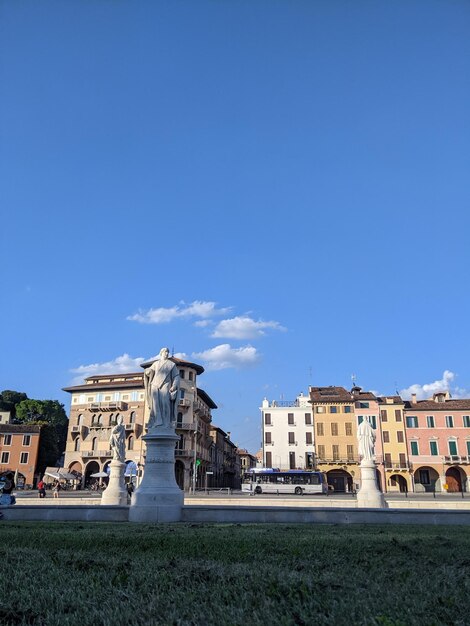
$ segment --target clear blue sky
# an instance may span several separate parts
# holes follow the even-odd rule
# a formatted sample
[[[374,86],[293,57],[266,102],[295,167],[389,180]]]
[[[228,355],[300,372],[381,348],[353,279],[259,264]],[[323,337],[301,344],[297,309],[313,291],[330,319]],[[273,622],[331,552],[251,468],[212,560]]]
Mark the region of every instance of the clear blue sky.
[[[26,391],[30,397],[69,399],[60,389],[78,376],[113,368],[138,369],[138,359],[155,355],[164,344],[208,367],[199,382],[220,407],[213,419],[240,444],[254,451],[259,447],[259,407],[262,397],[292,399],[309,385],[350,385],[352,372],[361,386],[385,393],[442,379],[461,394],[470,389],[469,326],[470,5],[466,0],[378,1],[285,0],[51,1],[0,1],[0,72],[1,296],[0,387]]]

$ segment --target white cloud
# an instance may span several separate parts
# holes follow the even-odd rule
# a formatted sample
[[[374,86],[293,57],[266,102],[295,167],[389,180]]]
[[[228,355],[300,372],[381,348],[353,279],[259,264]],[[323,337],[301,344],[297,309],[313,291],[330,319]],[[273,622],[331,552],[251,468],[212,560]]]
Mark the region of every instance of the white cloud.
[[[79,366],[70,370],[73,373],[78,375],[73,380],[74,385],[83,382],[84,378],[95,375],[102,374],[110,374],[136,372],[140,370],[139,366],[145,359],[141,357],[133,358],[126,353],[110,361]]]
[[[283,331],[287,330],[278,322],[272,321],[255,320],[247,316],[237,316],[233,318],[220,321],[213,332],[212,337],[217,338],[250,339],[259,337],[265,335],[265,330],[270,329]]]
[[[418,400],[431,398],[434,393],[442,391],[449,391],[453,398],[461,398],[470,396],[470,392],[452,384],[456,376],[456,374],[449,370],[445,370],[441,379],[435,381],[430,383],[426,383],[422,385],[418,384],[414,384],[404,389],[400,390],[400,395],[405,399],[410,399],[412,394],[415,393]]]
[[[127,317],[128,320],[149,324],[158,324],[167,323],[179,318],[184,318],[197,317],[205,319],[230,313],[231,307],[227,307],[218,309],[215,302],[197,301],[187,304],[183,300],[180,304],[168,308],[162,307],[145,310],[140,310],[135,314]]]
[[[198,320],[200,321],[196,321],[194,324],[195,327],[204,328],[209,326],[213,324],[213,321],[211,320]]]
[[[230,368],[240,369],[254,365],[259,361],[260,356],[256,348],[248,345],[240,348],[233,348],[228,344],[222,344],[199,353],[193,353],[193,358],[200,359],[209,370],[218,370]]]

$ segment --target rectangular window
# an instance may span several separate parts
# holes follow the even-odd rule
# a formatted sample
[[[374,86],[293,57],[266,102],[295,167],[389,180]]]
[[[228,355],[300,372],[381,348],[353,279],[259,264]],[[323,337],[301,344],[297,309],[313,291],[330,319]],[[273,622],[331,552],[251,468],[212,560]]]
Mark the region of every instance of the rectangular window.
[[[397,422],[401,422],[402,420],[402,413],[400,409],[396,409],[395,412],[395,419]]]
[[[457,456],[458,454],[457,446],[457,442],[453,440],[449,440],[448,443],[449,450],[449,454],[452,456]]]
[[[8,452],[2,452],[1,455],[1,459],[0,461],[3,466],[3,464],[7,464],[9,463],[9,459],[10,453]]]
[[[325,407],[323,406],[317,406],[316,408],[316,412],[319,413],[324,413],[325,411]]]
[[[186,390],[182,389],[180,391],[180,399],[184,399],[185,395],[185,391]]]
[[[266,413],[265,416],[265,425],[270,425],[272,424],[271,419],[271,415],[270,413]]]
[[[383,431],[383,439],[384,443],[389,443],[390,440],[389,436],[389,432],[387,431]]]
[[[323,445],[319,445],[317,448],[318,454],[318,458],[320,459],[324,459],[325,457],[325,446]],[[469,443],[470,445],[470,442],[468,442]]]
[[[324,434],[324,424],[322,423],[317,423],[317,436],[323,436]]]
[[[449,428],[453,428],[454,425],[453,416],[449,415],[445,417],[446,422],[446,426]]]
[[[369,415],[369,421],[373,429],[376,429],[377,427],[377,418],[375,415],[371,415],[370,417]]]
[[[339,458],[339,445],[334,445],[332,446],[333,460],[338,460]]]
[[[293,444],[295,444],[295,433],[293,432],[288,432],[288,443],[292,445]]]
[[[438,454],[438,446],[437,441],[430,441],[430,454],[433,456],[437,456]]]
[[[369,408],[369,402],[357,402],[356,406],[358,406],[358,408]]]
[[[330,413],[335,414],[337,413],[337,407],[335,406],[330,406],[329,411]]]
[[[406,426],[409,428],[417,428],[418,426],[418,417],[416,416],[407,416],[406,419]]]
[[[382,422],[386,422],[388,421],[387,412],[386,410],[381,410],[380,413],[381,418]]]
[[[406,468],[407,466],[406,460],[406,456],[404,453],[400,453],[399,455],[399,459],[400,467],[402,468]]]
[[[29,453],[27,452],[22,452],[20,456],[20,464],[27,464],[28,462]]]
[[[31,440],[31,435],[24,435],[23,438],[23,446],[30,446]]]
[[[105,401],[111,401],[111,395],[106,395],[104,398]]]
[[[267,468],[271,468],[272,466],[272,452],[266,452],[266,456],[265,454],[266,460],[266,466]]]
[[[313,433],[311,432],[306,432],[306,444],[309,445],[313,443]]]
[[[290,469],[295,469],[296,467],[295,452],[289,452],[289,465]]]
[[[336,423],[331,423],[331,435],[334,436],[338,436],[338,424]]]
[[[466,443],[467,451],[467,455],[470,456],[470,441],[467,440]]]
[[[138,401],[138,393],[137,391],[133,391],[131,394],[131,400],[134,401]]]
[[[292,413],[288,413],[288,425],[294,425],[294,414]]]
[[[184,379],[185,377],[185,371],[183,370],[179,370],[179,374],[181,379]]]
[[[392,462],[391,453],[385,453],[384,458],[385,456],[385,467],[387,468],[391,468],[392,466]]]
[[[305,424],[307,425],[311,425],[312,423],[312,417],[310,413],[305,413]]]
[[[470,428],[470,416],[466,415],[464,415],[463,418],[463,427]]]
[[[404,432],[402,431],[398,431],[397,434],[397,442],[400,443],[404,443]]]
[[[345,432],[346,436],[352,436],[352,424],[351,422],[347,422],[346,424],[345,422]]]
[[[411,441],[410,444],[411,449],[411,453],[414,457],[415,456],[419,455],[419,449],[418,442],[416,441]]]
[[[353,461],[354,459],[354,446],[352,445],[347,445],[347,458],[349,461]]]
[[[3,442],[4,446],[10,446],[11,444],[12,439],[12,435],[8,434],[7,434],[3,436]]]
[[[344,413],[351,413],[352,411],[352,407],[347,405],[347,406],[344,407]]]
[[[357,419],[358,423],[358,426],[363,422],[364,418],[363,416],[358,416]]]
[[[271,436],[271,432],[266,432],[265,435],[265,443],[267,444],[271,444],[272,442]]]
[[[435,426],[434,416],[427,416],[426,419],[427,423],[427,427],[430,428],[434,428]]]

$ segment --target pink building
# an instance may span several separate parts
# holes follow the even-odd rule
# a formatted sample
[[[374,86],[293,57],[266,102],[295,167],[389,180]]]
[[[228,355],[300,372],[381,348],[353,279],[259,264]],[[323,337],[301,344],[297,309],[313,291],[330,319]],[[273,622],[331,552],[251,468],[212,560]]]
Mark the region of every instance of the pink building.
[[[408,451],[415,491],[440,491],[457,492],[470,490],[470,399],[452,399],[448,392],[434,393],[433,399],[417,401],[414,393],[411,401],[405,402],[406,432]]]

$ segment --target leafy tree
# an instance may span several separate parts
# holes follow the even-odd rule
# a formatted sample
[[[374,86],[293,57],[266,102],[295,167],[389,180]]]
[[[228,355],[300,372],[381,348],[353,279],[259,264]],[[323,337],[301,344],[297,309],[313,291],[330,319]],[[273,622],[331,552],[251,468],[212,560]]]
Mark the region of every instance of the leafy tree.
[[[50,429],[43,428],[41,432],[41,439],[40,448],[43,448],[43,439],[47,450],[42,454],[50,460],[55,455],[50,465],[54,465],[57,460],[64,451],[66,444],[68,424],[68,419],[63,404],[55,400],[41,400],[25,399],[18,404],[16,408],[16,418],[18,422],[26,424],[40,423],[48,425]],[[51,444],[54,439],[54,445]]]
[[[54,466],[60,455],[57,440],[57,434],[55,428],[46,422],[37,421],[36,424],[41,425],[41,431],[39,448],[38,452],[37,471],[42,475],[47,467]]]
[[[3,390],[0,394],[0,410],[6,411],[10,411],[14,419],[16,415],[16,406],[21,402],[28,398],[26,393],[9,390]]]

